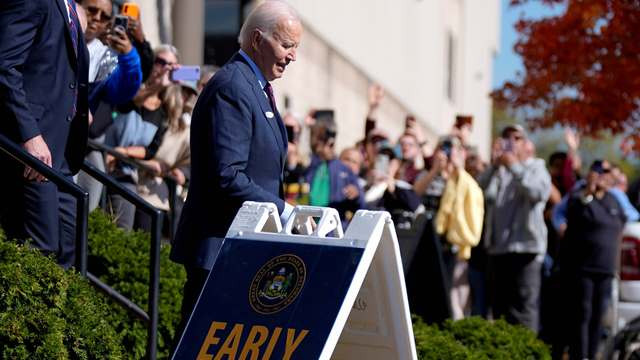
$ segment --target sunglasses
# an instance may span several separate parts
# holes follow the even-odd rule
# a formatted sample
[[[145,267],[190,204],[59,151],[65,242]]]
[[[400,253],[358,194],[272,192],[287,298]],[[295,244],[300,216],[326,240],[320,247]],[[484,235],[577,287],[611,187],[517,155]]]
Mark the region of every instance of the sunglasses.
[[[109,15],[100,9],[94,6],[87,6],[86,8],[87,14],[91,17],[98,17],[98,21],[102,23],[106,23],[111,21],[112,17],[113,16]]]
[[[168,60],[163,59],[159,57],[156,57],[154,61],[154,63],[163,67],[169,65],[174,65],[177,63],[166,61]]]

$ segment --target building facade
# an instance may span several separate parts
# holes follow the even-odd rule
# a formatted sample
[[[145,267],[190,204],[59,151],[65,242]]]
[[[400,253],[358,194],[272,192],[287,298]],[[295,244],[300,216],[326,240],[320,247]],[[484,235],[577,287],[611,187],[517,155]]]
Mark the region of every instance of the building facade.
[[[311,109],[333,109],[338,127],[338,149],[350,145],[362,138],[368,105],[367,88],[376,82],[385,88],[386,94],[377,115],[379,125],[395,139],[403,132],[405,115],[414,114],[422,124],[432,145],[437,141],[437,137],[450,131],[456,114],[470,114],[475,118],[471,142],[488,159],[491,137],[491,102],[490,97],[493,59],[499,48],[500,0],[288,0],[300,13],[305,29],[296,62],[288,67],[285,77],[273,83],[280,108],[303,115]],[[142,20],[151,42],[170,41],[182,52],[182,63],[222,65],[237,48],[236,35],[253,2],[248,0],[140,0],[142,11],[151,15]]]

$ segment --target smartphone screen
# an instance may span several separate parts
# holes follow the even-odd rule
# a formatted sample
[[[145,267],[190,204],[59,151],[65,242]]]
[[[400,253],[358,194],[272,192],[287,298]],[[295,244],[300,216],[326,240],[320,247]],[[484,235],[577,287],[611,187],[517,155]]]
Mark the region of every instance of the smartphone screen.
[[[127,31],[128,25],[128,18],[127,16],[117,15],[114,20],[113,24],[113,28],[114,30],[119,27],[121,27],[122,31]]]
[[[293,143],[295,140],[295,134],[294,127],[290,125],[286,125],[286,129],[288,141]]]
[[[376,158],[375,167],[374,166],[375,171],[379,173],[380,174],[387,174],[388,172],[390,159],[388,155],[383,154],[379,154]]]
[[[511,140],[509,139],[503,139],[502,142],[502,150],[505,152],[509,152],[513,151],[513,144]]]
[[[179,68],[172,71],[171,74],[171,80],[175,82],[178,81],[198,81],[200,78],[200,66],[192,66],[184,65]]]

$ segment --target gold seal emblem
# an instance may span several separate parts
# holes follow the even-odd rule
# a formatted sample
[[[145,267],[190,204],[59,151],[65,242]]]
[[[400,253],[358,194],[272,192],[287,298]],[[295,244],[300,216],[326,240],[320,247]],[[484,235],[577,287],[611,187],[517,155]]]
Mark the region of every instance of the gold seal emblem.
[[[295,301],[303,287],[306,279],[306,268],[304,262],[298,256],[291,254],[285,254],[273,258],[263,265],[253,278],[249,291],[249,302],[252,308],[257,312],[261,314],[268,315],[276,313],[282,310]]]

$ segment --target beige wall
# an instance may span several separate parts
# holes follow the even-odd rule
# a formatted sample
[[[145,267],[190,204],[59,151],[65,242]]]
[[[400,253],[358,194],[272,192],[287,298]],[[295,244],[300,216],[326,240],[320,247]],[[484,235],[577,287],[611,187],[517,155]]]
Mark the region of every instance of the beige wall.
[[[488,95],[491,89],[491,66],[498,41],[499,17],[499,0],[348,0],[325,0],[321,1],[289,0],[299,11],[308,28],[312,29],[371,80],[380,83],[403,104],[404,111],[415,113],[425,125],[439,135],[446,133],[451,127],[456,113],[468,113],[474,115],[475,125],[472,142],[479,146],[482,154],[488,156],[491,124],[491,105]],[[446,86],[447,34],[450,30],[456,41],[454,72],[454,98],[450,101],[446,95]],[[392,112],[383,120],[396,126],[392,131],[397,132],[403,123],[397,112]]]
[[[290,97],[294,112],[304,114],[311,108],[334,108],[340,131],[338,142],[339,147],[349,145],[362,136],[367,106],[367,87],[372,83],[380,83],[386,88],[388,97],[383,103],[379,115],[381,126],[389,131],[394,138],[401,133],[406,113],[415,113],[433,138],[449,132],[456,113],[473,114],[475,121],[472,141],[486,158],[489,152],[491,121],[491,103],[488,96],[491,86],[493,56],[497,50],[499,22],[499,0],[288,0],[300,13],[307,31],[303,38],[297,62],[288,68],[284,79],[275,82],[274,86],[281,105],[285,94]],[[202,63],[204,0],[164,1],[173,5],[172,23],[174,43],[181,51],[185,63]],[[139,0],[143,9],[143,23],[149,38],[156,45],[158,40],[156,0]],[[446,95],[447,35],[450,31],[455,40],[454,95],[450,100]]]

